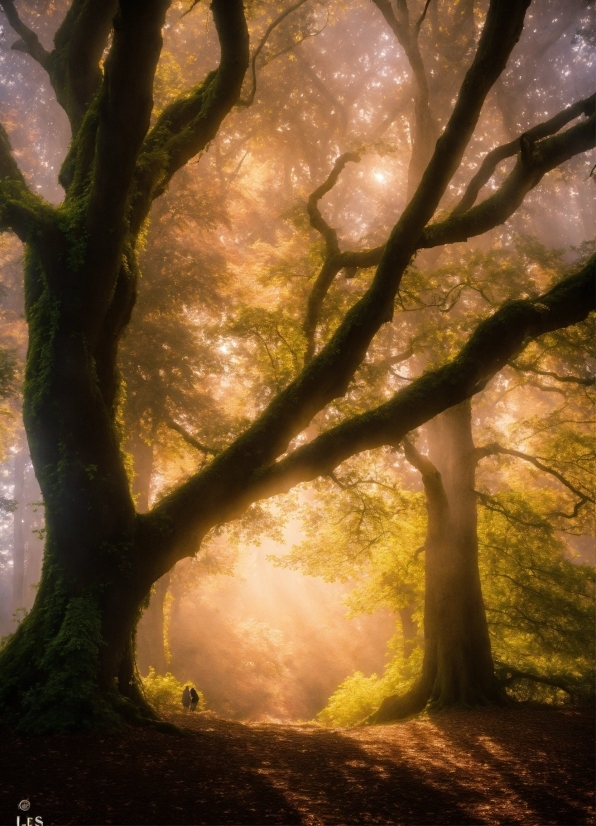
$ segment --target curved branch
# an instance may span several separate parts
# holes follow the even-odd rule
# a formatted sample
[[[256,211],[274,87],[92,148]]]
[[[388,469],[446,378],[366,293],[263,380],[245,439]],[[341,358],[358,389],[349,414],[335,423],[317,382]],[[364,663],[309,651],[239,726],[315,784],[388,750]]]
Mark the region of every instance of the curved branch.
[[[222,451],[205,445],[200,442],[193,436],[182,426],[169,416],[165,421],[166,426],[177,433],[192,447],[206,454],[214,456],[218,455]]]
[[[531,373],[552,378],[561,383],[570,383],[588,387],[596,385],[596,377],[562,376],[556,373],[549,371],[541,370],[535,367],[528,365],[519,365],[514,362],[510,362],[509,366],[518,372],[527,373]],[[553,390],[556,388],[549,388],[548,389]]]
[[[424,374],[380,407],[354,417],[324,433],[271,466],[254,474],[252,497],[261,498],[285,492],[295,485],[332,472],[341,463],[354,454],[386,445],[396,445],[410,432],[445,410],[482,390],[490,379],[510,360],[512,353],[519,354],[535,337],[583,321],[596,307],[596,292],[594,282],[596,255],[580,271],[568,277],[537,299],[509,302],[480,324],[456,357],[441,367]]]
[[[55,47],[51,55],[49,70],[51,81],[58,101],[65,111],[70,121],[73,137],[76,136],[91,103],[101,87],[103,76],[101,62],[112,28],[114,18],[118,9],[118,0],[73,0],[68,12],[65,17],[54,38]]]
[[[159,503],[148,518],[148,522],[167,520],[170,532],[168,540],[154,552],[166,566],[183,546],[192,553],[197,538],[211,521],[213,515],[235,507],[250,486],[255,474],[285,452],[291,440],[305,429],[314,416],[333,399],[344,395],[355,372],[364,359],[372,339],[382,324],[392,319],[394,301],[402,276],[416,249],[423,229],[434,213],[451,179],[460,165],[466,147],[474,131],[485,99],[494,82],[504,69],[511,51],[520,37],[529,0],[491,0],[476,55],[465,77],[453,111],[416,192],[392,232],[371,285],[362,298],[352,307],[327,344],[298,377],[276,396],[256,421],[203,471],[197,474]],[[474,348],[460,357],[472,359],[469,372],[473,375],[473,388],[477,388],[491,376],[488,366],[494,363],[491,351],[483,352],[479,365],[474,365]],[[446,408],[477,391],[464,382],[451,388],[446,384],[441,397]],[[362,431],[362,420],[356,418],[346,425],[353,430],[351,441],[357,453],[373,436]],[[537,324],[542,313],[530,303],[516,303],[520,316],[528,316],[526,328]],[[390,404],[369,415],[375,422],[375,435],[394,439],[394,432],[388,433],[384,424],[376,428],[375,414],[382,422],[392,409]],[[435,396],[428,406],[434,415],[444,409]],[[411,404],[416,394],[414,382],[406,391]],[[417,424],[413,423],[400,433],[397,442]],[[507,354],[506,361],[519,351],[514,347]],[[337,465],[328,464],[327,472]]]
[[[359,152],[347,152],[338,157],[328,178],[309,196],[306,207],[311,226],[320,233],[325,242],[327,255],[331,255],[339,252],[337,237],[337,232],[331,228],[322,216],[318,206],[319,201],[335,186],[341,173],[349,162],[359,163],[361,159]]]
[[[146,137],[137,166],[135,187],[136,193],[130,220],[132,232],[139,232],[146,218],[153,200],[163,194],[173,175],[193,157],[203,150],[216,135],[222,122],[238,99],[249,60],[249,40],[242,0],[213,0],[211,8],[221,47],[220,67],[208,74],[203,82],[178,98],[163,111]]]
[[[46,50],[40,42],[36,33],[23,23],[19,16],[14,4],[14,0],[0,0],[0,7],[4,12],[12,29],[16,32],[20,39],[11,45],[11,49],[26,53],[42,66],[47,72],[49,69],[50,53]]]
[[[523,679],[550,686],[561,689],[571,696],[574,696],[574,692],[562,678],[548,678],[507,666],[505,666],[501,668],[510,676],[505,677],[500,680],[501,684],[506,687],[510,685],[514,682]]]
[[[206,468],[157,504],[142,524],[149,537],[156,533],[154,553],[159,558],[158,568],[165,570],[185,555],[194,553],[197,541],[215,524],[237,518],[255,501],[284,493],[300,483],[331,474],[338,465],[355,454],[387,445],[397,445],[411,431],[450,407],[474,395],[515,355],[522,351],[533,338],[583,320],[596,305],[594,270],[596,259],[595,255],[582,270],[568,277],[537,299],[510,302],[480,324],[456,357],[441,367],[424,374],[379,407],[354,417],[327,431],[268,467],[255,467],[254,451],[259,447],[250,441],[256,431],[265,442],[271,425],[266,414]],[[256,469],[248,475],[245,467],[252,465]],[[164,525],[169,534],[164,538]]]
[[[560,112],[546,122],[537,125],[510,142],[494,149],[486,155],[479,169],[470,182],[463,196],[451,214],[456,215],[465,212],[473,206],[481,189],[490,179],[499,163],[506,158],[514,156],[520,151],[523,140],[535,142],[556,133],[571,121],[581,115],[589,116],[594,113],[596,98],[596,94],[585,99],[578,101]]]
[[[307,307],[303,325],[303,329],[307,344],[304,359],[305,366],[310,363],[315,352],[315,335],[323,302],[334,279],[344,265],[341,261],[337,233],[323,218],[318,205],[321,198],[331,190],[348,162],[360,162],[360,153],[352,152],[347,152],[338,157],[331,172],[328,177],[309,197],[307,203],[307,210],[311,226],[320,233],[325,243],[325,259],[322,267],[314,283],[307,300]]]
[[[415,353],[412,341],[405,350],[394,355],[378,361],[370,363],[370,367],[378,369],[388,368],[396,364],[402,363],[410,358]]]
[[[532,522],[515,515],[498,501],[495,497],[490,496],[479,491],[475,491],[476,496],[486,509],[502,516],[510,523],[516,523],[528,527],[539,529],[552,529],[552,527],[546,519],[542,519],[538,522]]]
[[[540,182],[544,174],[575,155],[589,150],[595,145],[593,115],[589,120],[583,121],[560,135],[535,145],[529,157],[525,156],[524,163],[519,162],[499,189],[491,197],[464,213],[453,212],[443,221],[427,226],[421,236],[417,249],[455,243],[483,233],[505,222],[518,208],[526,194]],[[386,244],[369,250],[341,252],[337,262],[339,269],[349,267],[365,268],[379,264],[386,249]],[[564,110],[558,115],[563,115],[569,111]]]
[[[545,174],[576,155],[592,149],[596,145],[595,128],[596,116],[592,116],[560,134],[545,139],[534,145],[527,146],[525,152],[520,152],[516,165],[498,190],[491,196],[476,206],[461,214],[451,214],[446,220],[427,226],[420,239],[419,248],[427,248],[464,241],[471,237],[481,234],[505,222],[519,207],[527,193],[537,185]]]
[[[9,138],[5,128],[0,123],[0,232],[9,230],[13,232],[25,243],[35,236],[50,217],[54,215],[54,209],[39,195],[30,190],[14,158]]]
[[[589,499],[589,498],[585,496],[578,500],[577,500],[574,506],[573,511],[569,514],[562,511],[552,511],[550,515],[553,516],[557,516],[566,519],[575,519],[577,516],[581,508],[589,501],[594,501]]]
[[[491,455],[509,455],[523,460],[531,464],[538,469],[553,476],[573,493],[585,502],[590,502],[595,503],[595,500],[589,496],[584,492],[579,490],[560,473],[554,469],[546,465],[535,457],[518,450],[505,448],[496,443],[492,443],[483,447],[476,448],[475,457],[477,461]]]
[[[426,0],[425,5],[423,11],[420,16],[415,25],[415,29],[416,35],[418,35],[423,22],[424,22],[431,0]]]
[[[404,437],[403,442],[405,458],[413,467],[419,471],[424,478],[428,477],[430,478],[440,476],[439,472],[435,466],[428,457],[420,453],[408,438]]]
[[[247,98],[238,100],[236,106],[248,107],[253,104],[256,93],[257,85],[256,62],[270,35],[285,18],[304,4],[308,0],[298,0],[298,2],[291,6],[280,14],[267,28],[257,47],[254,52],[250,63],[251,71],[251,90]]]
[[[129,230],[128,214],[132,187],[138,155],[149,126],[153,101],[152,94],[155,72],[162,48],[162,29],[170,0],[145,0],[140,6],[136,0],[119,0],[119,10],[114,22],[114,38],[105,66],[105,77],[97,102],[97,123],[91,181],[85,218],[87,239],[84,257],[87,287],[86,313],[81,315],[90,346],[94,349],[114,292]]]

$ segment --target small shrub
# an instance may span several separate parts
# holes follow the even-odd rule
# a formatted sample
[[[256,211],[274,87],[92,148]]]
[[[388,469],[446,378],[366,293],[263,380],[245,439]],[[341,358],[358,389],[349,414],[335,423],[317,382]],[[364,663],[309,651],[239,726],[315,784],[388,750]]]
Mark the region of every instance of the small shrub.
[[[169,671],[164,675],[156,674],[155,669],[150,666],[148,675],[141,678],[145,695],[149,703],[159,710],[180,710],[182,706],[182,693],[186,685],[193,685],[189,682],[180,682]],[[203,694],[200,690],[196,689],[199,699],[197,710],[201,711],[206,709],[206,702]]]

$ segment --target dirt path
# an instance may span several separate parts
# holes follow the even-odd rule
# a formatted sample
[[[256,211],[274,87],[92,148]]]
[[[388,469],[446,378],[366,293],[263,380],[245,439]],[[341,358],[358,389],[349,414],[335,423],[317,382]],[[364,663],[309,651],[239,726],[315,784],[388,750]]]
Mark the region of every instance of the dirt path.
[[[0,760],[0,823],[15,825],[19,800],[29,798],[31,807],[19,822],[26,824],[26,817],[42,816],[43,826],[56,824],[410,824],[417,826],[452,824],[594,824],[594,712],[519,708],[446,713],[387,727],[333,731],[308,725],[247,725],[219,720],[209,715],[173,715],[173,721],[193,729],[188,737],[178,738],[136,728],[119,734],[27,738],[3,736],[4,746]]]

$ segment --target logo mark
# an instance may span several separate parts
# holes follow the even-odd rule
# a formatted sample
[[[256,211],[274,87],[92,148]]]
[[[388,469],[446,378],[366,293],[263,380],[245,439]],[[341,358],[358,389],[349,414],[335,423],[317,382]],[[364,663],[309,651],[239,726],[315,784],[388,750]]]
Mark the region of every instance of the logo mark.
[[[30,809],[31,805],[29,800],[27,799],[23,799],[25,800],[20,801],[18,805],[18,808],[22,811],[27,811]]]

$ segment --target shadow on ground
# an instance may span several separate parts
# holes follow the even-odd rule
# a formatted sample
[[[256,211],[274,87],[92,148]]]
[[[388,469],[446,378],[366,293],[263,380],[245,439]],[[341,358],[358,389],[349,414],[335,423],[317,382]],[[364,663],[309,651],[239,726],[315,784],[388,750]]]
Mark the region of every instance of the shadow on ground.
[[[594,824],[594,716],[592,711],[517,708],[501,710],[461,711],[439,714],[391,726],[348,730],[330,730],[307,725],[246,725],[220,720],[208,714],[173,715],[172,720],[192,730],[184,739],[133,728],[121,733],[52,737],[3,737],[6,746],[0,759],[0,823],[14,825],[17,817],[41,817],[44,824],[268,824],[411,824],[417,826],[452,824]],[[23,798],[32,804],[26,815],[16,807]]]

